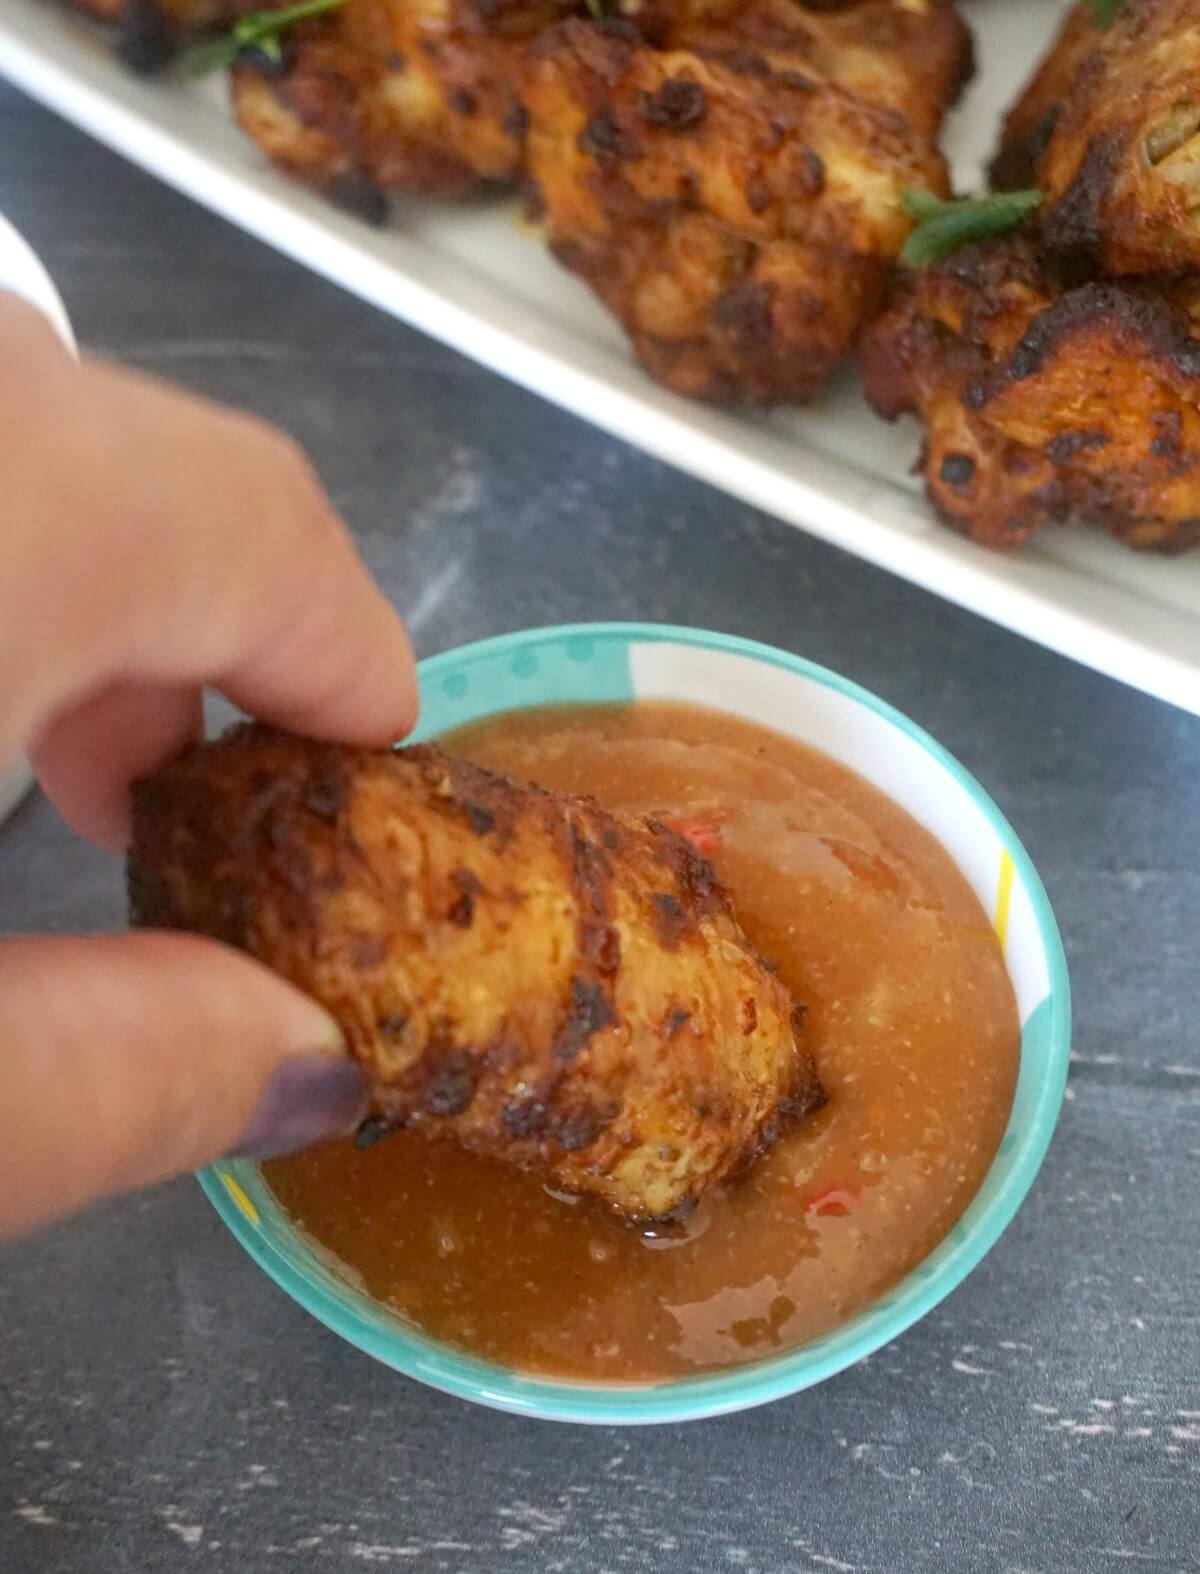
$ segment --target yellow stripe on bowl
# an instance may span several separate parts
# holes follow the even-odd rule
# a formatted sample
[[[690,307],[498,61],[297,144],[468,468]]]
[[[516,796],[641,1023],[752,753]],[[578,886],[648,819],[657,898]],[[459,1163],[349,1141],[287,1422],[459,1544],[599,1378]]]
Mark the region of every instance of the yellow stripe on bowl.
[[[1002,950],[1006,948],[1014,875],[1014,863],[1007,849],[1002,849],[1001,856],[994,923],[994,928]]]
[[[259,1221],[259,1214],[255,1205],[239,1182],[223,1170],[217,1171],[225,1187],[242,1214],[253,1224],[257,1225]]]

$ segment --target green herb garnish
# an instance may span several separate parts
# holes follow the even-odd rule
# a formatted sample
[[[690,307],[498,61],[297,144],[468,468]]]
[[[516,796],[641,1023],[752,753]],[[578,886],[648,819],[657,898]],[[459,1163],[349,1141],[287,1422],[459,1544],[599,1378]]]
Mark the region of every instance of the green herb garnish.
[[[244,50],[255,49],[274,61],[282,59],[281,34],[295,22],[332,10],[343,4],[345,0],[301,0],[295,4],[277,10],[252,12],[240,18],[226,33],[185,50],[181,58],[182,69],[189,75],[200,76],[231,67]]]
[[[1092,15],[1093,21],[1097,27],[1106,28],[1113,20],[1124,4],[1124,0],[1085,0]]]
[[[1017,227],[1042,202],[1042,193],[1033,190],[985,194],[980,196],[944,200],[923,189],[907,188],[901,193],[904,210],[918,222],[902,248],[901,259],[910,266],[919,267],[940,259],[970,242],[1007,233]]]

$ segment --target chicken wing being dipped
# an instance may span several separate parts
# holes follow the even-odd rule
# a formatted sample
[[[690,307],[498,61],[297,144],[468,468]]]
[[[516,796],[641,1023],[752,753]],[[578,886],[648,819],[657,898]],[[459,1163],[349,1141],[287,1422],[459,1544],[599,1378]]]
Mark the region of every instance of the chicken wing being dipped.
[[[808,398],[829,378],[877,301],[887,272],[911,225],[900,203],[905,185],[946,191],[946,168],[932,141],[892,110],[875,106],[801,65],[793,38],[784,70],[736,36],[706,36],[695,48],[651,45],[628,23],[593,24],[570,21],[542,36],[530,54],[524,92],[528,121],[526,164],[533,202],[557,257],[586,281],[622,324],[647,371],[683,395],[763,404]]]
[[[232,102],[238,123],[275,163],[336,197],[354,198],[370,217],[382,216],[382,193],[390,190],[454,197],[515,179],[519,172],[525,115],[517,94],[522,58],[531,35],[574,7],[563,0],[347,0],[335,10],[291,28],[285,36],[282,61],[244,57],[233,70]]]
[[[390,751],[340,750],[249,725],[188,754],[136,788],[129,889],[135,922],[191,929],[247,950],[320,1000],[343,1026],[351,1052],[368,1072],[376,1118],[535,1169],[564,1191],[594,1194],[624,1217],[645,1222],[683,1213],[709,1186],[741,1169],[791,1121],[824,1101],[792,998],[741,932],[711,867],[680,836],[651,820],[606,813],[593,802],[523,785],[426,746]]]
[[[1051,55],[1008,120],[998,166],[1004,181],[1036,184],[1047,197],[1042,217],[1044,243],[1053,252],[1109,274],[1151,273],[1200,267],[1200,0],[1120,0],[1105,5],[1082,3],[1071,16]]]
[[[1133,546],[1179,551],[1200,541],[1200,281],[1183,279],[1160,284],[1096,283],[1067,288],[1040,257],[1035,237],[1027,234],[973,246],[907,277],[895,301],[863,338],[863,376],[869,399],[884,417],[915,413],[926,430],[920,465],[931,500],[946,522],[989,547],[1015,546],[1049,523],[1071,515],[1109,530]]]

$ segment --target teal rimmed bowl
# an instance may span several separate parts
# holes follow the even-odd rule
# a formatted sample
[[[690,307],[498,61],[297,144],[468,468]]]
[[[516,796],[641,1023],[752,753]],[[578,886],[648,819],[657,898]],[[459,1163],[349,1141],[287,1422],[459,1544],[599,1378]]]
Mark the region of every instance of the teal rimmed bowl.
[[[946,846],[996,924],[1022,1022],[1020,1071],[1008,1128],[982,1187],[950,1235],[894,1289],[838,1329],[791,1351],[724,1372],[651,1384],[586,1383],[529,1376],[457,1351],[429,1337],[337,1277],[291,1225],[250,1161],[228,1161],[198,1176],[219,1214],[250,1255],[284,1290],[329,1328],[387,1365],[438,1389],[500,1409],[549,1419],[610,1424],[669,1422],[722,1414],[770,1401],[812,1386],[876,1351],[924,1316],[974,1269],[1014,1216],[1040,1168],[1060,1111],[1068,1066],[1070,1027],[1069,985],[1064,953],[1051,907],[1027,853],[986,793],[939,744],[888,704],[826,669],[766,646],[704,631],[633,623],[537,629],[485,641],[428,659],[420,665],[423,713],[417,738],[427,738],[491,714],[549,704],[666,699],[704,704],[765,724],[822,750],[854,769],[900,804]]]

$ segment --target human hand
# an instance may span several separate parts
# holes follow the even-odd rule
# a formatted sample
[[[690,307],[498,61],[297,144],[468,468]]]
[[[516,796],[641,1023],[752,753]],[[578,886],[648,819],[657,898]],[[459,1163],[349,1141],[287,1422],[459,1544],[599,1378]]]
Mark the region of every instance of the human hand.
[[[26,750],[49,797],[75,830],[116,850],[128,839],[128,784],[161,764],[201,729],[201,689],[211,684],[253,715],[310,735],[366,745],[386,745],[411,729],[418,708],[411,651],[398,617],[372,582],[303,456],[281,434],[261,423],[113,367],[72,361],[36,312],[0,293],[0,467],[5,489],[0,608],[0,765]],[[320,1007],[250,959],[209,941],[180,934],[137,933],[93,938],[19,938],[0,942],[0,1236],[21,1231],[97,1197],[149,1183],[235,1151],[265,1156],[347,1131],[362,1113],[365,1091],[335,1024]]]

